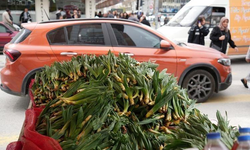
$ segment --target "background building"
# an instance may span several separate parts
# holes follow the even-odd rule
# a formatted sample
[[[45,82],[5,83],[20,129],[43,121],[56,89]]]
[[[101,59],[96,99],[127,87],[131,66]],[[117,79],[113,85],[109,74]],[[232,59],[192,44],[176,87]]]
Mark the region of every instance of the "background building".
[[[28,8],[32,18],[32,21],[45,21],[49,19],[56,19],[56,12],[59,7],[66,9],[72,10],[76,8],[81,10],[81,18],[90,18],[94,17],[95,12],[99,12],[106,13],[112,9],[118,9],[124,12],[139,12],[137,11],[143,12],[147,15],[152,15],[154,12],[155,5],[154,7],[155,0],[0,0],[0,22],[2,19],[2,14],[8,7],[11,11],[12,16],[15,23],[19,23],[19,19],[20,15],[24,8]],[[158,0],[158,4],[159,4],[158,8],[159,12],[175,12],[177,11],[190,0]],[[139,1],[141,2],[138,8]]]
[[[59,7],[73,11],[74,8],[82,10],[81,11],[81,17],[84,18],[89,18],[94,17],[95,9],[95,0],[0,0],[0,22],[2,19],[2,14],[8,7],[11,11],[11,15],[12,13],[13,20],[15,23],[19,23],[19,19],[20,15],[24,9],[24,8],[28,8],[32,18],[32,21],[45,21],[49,19],[55,19],[56,17],[56,12]]]
[[[96,10],[105,13],[109,10],[114,9],[123,9],[124,12],[136,12],[141,11],[148,15],[153,14],[155,6],[154,7],[155,1],[156,0],[96,0]],[[163,13],[172,12],[170,13],[175,13],[183,6],[188,2],[191,0],[158,0],[158,11]],[[140,7],[138,7],[139,5],[139,1],[140,3]]]

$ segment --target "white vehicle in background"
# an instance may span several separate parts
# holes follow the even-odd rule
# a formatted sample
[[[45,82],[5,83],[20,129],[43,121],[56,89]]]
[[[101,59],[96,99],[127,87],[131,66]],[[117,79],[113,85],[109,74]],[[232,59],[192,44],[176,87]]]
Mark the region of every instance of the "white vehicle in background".
[[[158,19],[160,26],[163,26],[164,25],[164,21],[167,16],[169,20],[173,18],[173,16],[177,13],[159,13],[158,15],[159,19]],[[151,22],[155,22],[155,15],[149,15],[151,16],[146,16],[146,18],[149,22],[153,23]]]
[[[239,52],[235,52],[235,50],[231,48],[228,49],[227,54],[230,55],[245,55],[248,49],[250,41],[250,0],[196,0],[192,0],[188,3],[181,9],[178,12],[168,23],[169,24],[162,26],[157,30],[167,37],[182,42],[187,42],[189,29],[196,23],[198,16],[203,15],[206,19],[206,27],[209,27],[211,33],[213,27],[217,26],[221,18],[225,16],[229,19],[229,26],[232,38],[236,44],[239,49]],[[206,46],[209,46],[211,41],[209,38],[210,34],[205,37]]]

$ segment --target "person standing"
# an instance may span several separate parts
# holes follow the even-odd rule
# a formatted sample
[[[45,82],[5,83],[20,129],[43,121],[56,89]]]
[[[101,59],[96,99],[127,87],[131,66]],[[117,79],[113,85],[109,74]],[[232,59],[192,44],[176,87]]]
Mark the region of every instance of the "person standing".
[[[101,11],[99,11],[98,16],[100,18],[104,17],[103,16]]]
[[[63,19],[67,19],[66,15],[61,15],[59,18],[59,20]]]
[[[140,18],[140,22],[143,24],[150,26],[151,26],[148,20],[147,21],[145,16],[141,16]]]
[[[107,18],[114,18],[114,16],[112,12],[110,11],[109,10]]]
[[[64,15],[66,15],[66,19],[71,19],[72,17],[70,11],[71,10],[66,10],[66,14]]]
[[[203,16],[199,16],[195,26],[191,27],[191,28],[188,33],[189,34],[188,39],[188,43],[193,43],[203,45],[205,45],[204,37],[208,35],[209,31],[209,29],[204,26],[205,24],[205,17]]]
[[[140,14],[139,12],[137,16],[140,21],[142,19],[140,18],[144,16],[144,13],[142,11]]]
[[[72,18],[76,18],[74,19],[79,18],[80,18],[79,14],[76,8],[75,10],[74,8]]]
[[[125,13],[124,11],[123,16],[124,19],[128,19],[129,17],[126,11]]]
[[[139,22],[138,18],[134,16],[134,13],[130,13],[129,16],[128,20],[130,20],[134,21]]]
[[[63,8],[59,7],[57,12],[56,13],[56,19],[59,19],[63,17],[60,17],[64,15],[62,13],[63,9]]]
[[[250,72],[246,77],[241,79],[241,81],[243,84],[245,88],[250,88],[248,86],[248,82],[250,82]],[[250,45],[246,56],[246,62],[250,63]]]
[[[6,11],[2,14],[2,21],[6,24],[12,26],[13,22],[12,15],[11,17],[10,11],[7,7]]]
[[[119,18],[124,19],[124,16],[123,12],[121,12]]]
[[[114,18],[117,18],[117,11],[113,11],[112,13],[113,13]]]
[[[169,19],[167,15],[164,19],[164,25],[166,25],[169,21]]]
[[[95,13],[95,18],[99,18],[99,17],[96,11]]]
[[[23,12],[21,14],[19,20],[20,23],[27,23],[28,21],[32,21],[30,13],[28,12],[28,8],[25,8]]]
[[[211,42],[210,47],[214,48],[220,51],[225,54],[226,54],[227,46],[228,42],[229,43],[231,47],[235,49],[235,51],[238,51],[238,49],[234,42],[231,38],[231,34],[229,29],[228,28],[229,19],[225,17],[222,17],[218,26],[214,27],[210,35]]]
[[[81,14],[82,16],[81,11],[79,8],[78,11],[77,10],[79,18],[81,18]]]

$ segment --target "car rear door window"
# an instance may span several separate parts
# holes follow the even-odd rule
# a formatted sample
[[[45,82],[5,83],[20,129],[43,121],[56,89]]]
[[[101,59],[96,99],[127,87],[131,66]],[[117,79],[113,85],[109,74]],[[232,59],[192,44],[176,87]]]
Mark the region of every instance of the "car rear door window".
[[[69,44],[70,45],[105,45],[104,36],[101,24],[78,24],[80,25],[67,26],[66,28],[68,36]]]
[[[48,40],[51,45],[67,45],[66,37],[65,34],[63,26],[62,28],[59,28],[52,31],[48,33]]]
[[[118,46],[123,46],[136,47],[155,48],[160,48],[160,43],[161,39],[157,36],[141,28],[136,27],[128,25],[118,24],[111,24],[113,30],[117,40]]]

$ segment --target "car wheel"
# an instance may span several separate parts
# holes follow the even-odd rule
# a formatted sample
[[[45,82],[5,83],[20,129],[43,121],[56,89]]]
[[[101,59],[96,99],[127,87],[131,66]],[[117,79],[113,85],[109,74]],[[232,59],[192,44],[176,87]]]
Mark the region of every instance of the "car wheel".
[[[213,93],[215,89],[215,81],[212,75],[208,72],[204,70],[195,70],[191,72],[185,77],[185,78],[183,82],[182,87],[187,89],[187,92],[189,96],[189,98],[197,100],[197,102],[205,102]]]

